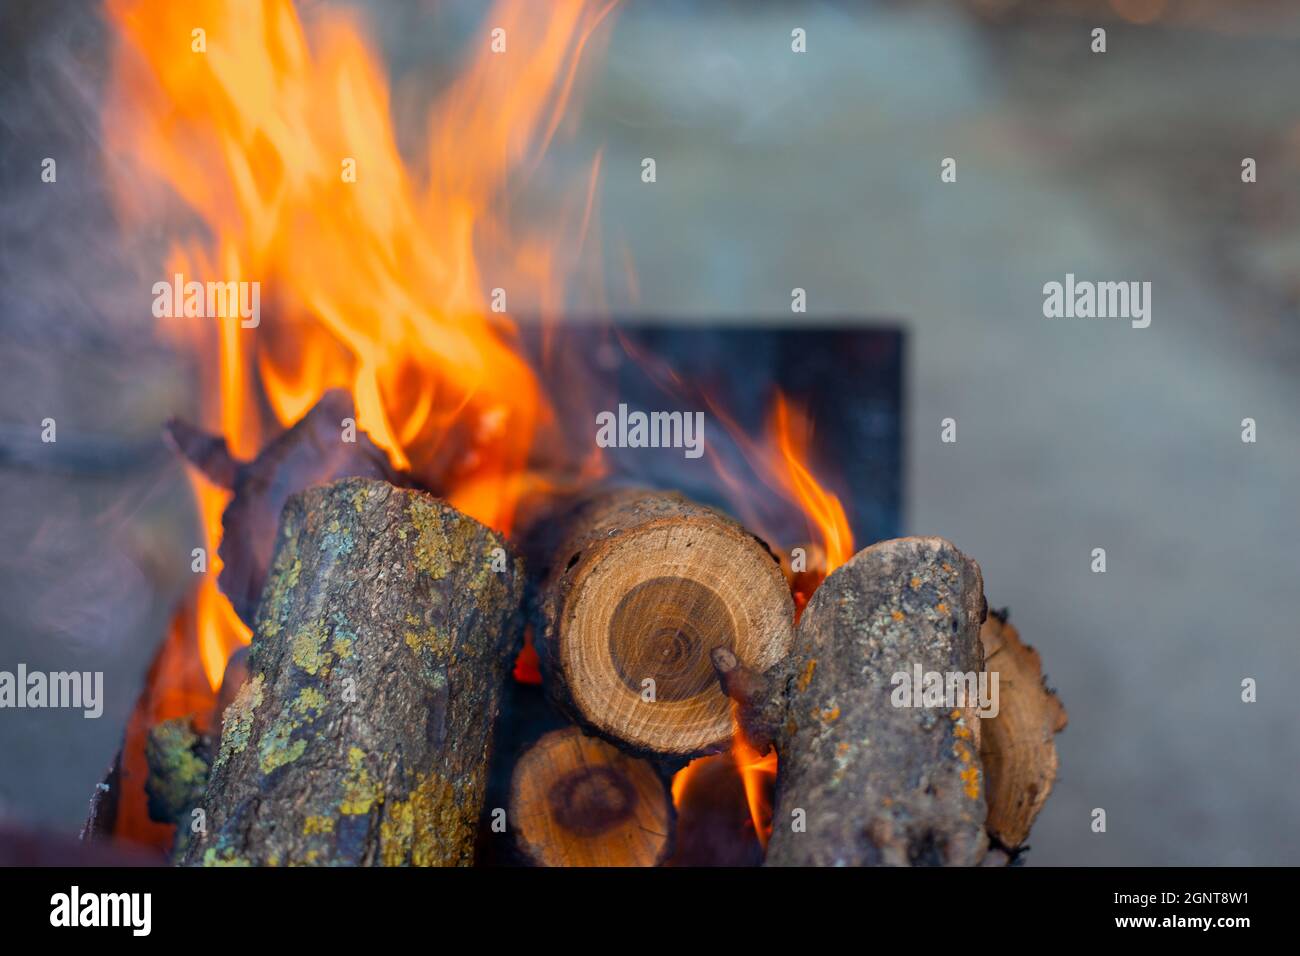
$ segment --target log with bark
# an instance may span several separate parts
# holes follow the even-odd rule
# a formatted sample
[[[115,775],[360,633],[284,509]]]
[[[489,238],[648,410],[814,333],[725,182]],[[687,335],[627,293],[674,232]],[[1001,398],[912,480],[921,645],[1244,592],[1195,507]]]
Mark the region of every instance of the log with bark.
[[[543,554],[537,648],[547,689],[557,706],[579,724],[639,755],[674,761],[726,748],[733,735],[731,703],[719,690],[709,655],[715,648],[728,648],[744,665],[761,670],[775,664],[789,649],[793,636],[793,601],[778,562],[765,545],[732,520],[676,494],[627,489],[596,494],[569,505],[540,523],[528,551]]]
[[[660,864],[670,851],[674,812],[665,783],[651,762],[628,755],[602,739],[584,734],[580,728],[572,726],[547,733],[521,756],[512,778],[508,818],[520,855],[531,865],[555,867],[601,866],[648,867]]]
[[[803,612],[792,653],[769,673],[757,674],[722,648],[713,657],[726,690],[740,702],[740,719],[748,739],[762,750],[774,742],[779,756],[776,809],[766,860],[767,865],[972,865],[982,861],[986,851],[984,787],[979,762],[978,702],[968,697],[961,706],[936,708],[897,705],[895,674],[925,672],[972,674],[983,669],[979,631],[986,609],[979,566],[940,537],[895,539],[867,548],[826,578]]]
[[[1023,642],[1005,610],[990,612],[980,633],[986,669],[998,674],[999,704],[997,716],[981,719],[980,754],[985,775],[988,806],[987,828],[991,836],[1013,855],[1021,849],[1054,784],[1058,764],[1054,736],[1066,727],[1067,712],[1054,691],[1046,685],[1039,654]]]
[[[275,556],[257,617],[247,679],[224,717],[222,735],[202,803],[207,825],[186,850],[185,862],[213,865],[249,864],[470,865],[499,698],[518,645],[522,567],[500,536],[430,495],[371,480],[351,478],[291,496],[282,516]]]
[[[170,445],[215,484],[233,492],[222,518],[223,531],[219,553],[223,563],[218,583],[241,619],[252,628],[276,541],[276,526],[289,495],[337,479],[353,477],[381,479],[397,485],[407,484],[406,478],[392,468],[385,453],[363,432],[355,430],[355,412],[352,397],[346,390],[328,390],[298,422],[263,448],[253,461],[242,461],[231,455],[224,438],[207,433],[177,418],[168,422],[163,434]],[[352,421],[353,440],[344,440],[346,421]]]

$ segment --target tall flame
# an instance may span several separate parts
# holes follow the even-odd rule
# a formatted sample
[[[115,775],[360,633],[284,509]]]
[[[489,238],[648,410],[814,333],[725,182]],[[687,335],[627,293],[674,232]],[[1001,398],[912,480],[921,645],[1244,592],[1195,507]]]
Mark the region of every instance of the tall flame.
[[[539,429],[550,424],[550,410],[532,369],[512,345],[513,328],[488,288],[508,294],[512,279],[540,289],[543,302],[555,302],[558,233],[536,238],[506,227],[502,212],[511,175],[529,172],[558,130],[572,95],[578,59],[609,7],[594,10],[580,2],[501,4],[484,21],[504,33],[505,53],[493,52],[485,29],[481,51],[430,111],[422,176],[409,171],[397,147],[385,76],[351,17],[326,10],[313,17],[310,35],[289,1],[161,3],[144,0],[110,0],[107,9],[121,36],[108,134],[109,151],[167,183],[212,232],[215,255],[204,278],[261,282],[273,319],[255,334],[224,321],[222,334],[250,340],[222,351],[243,362],[221,385],[249,389],[260,385],[281,426],[293,423],[327,387],[348,386],[356,399],[359,424],[401,466],[438,485],[455,506],[499,529],[508,529],[520,495],[529,485],[527,455]],[[235,449],[245,444],[246,417],[230,420],[233,395],[220,396],[227,439]],[[139,210],[138,182],[126,180],[121,206]]]
[[[119,206],[128,225],[156,218],[174,194],[204,226],[208,239],[173,245],[164,279],[259,283],[266,317],[256,328],[242,328],[236,317],[159,319],[160,332],[200,356],[219,355],[218,368],[199,362],[202,417],[239,456],[250,457],[276,428],[295,422],[328,387],[347,387],[355,398],[359,423],[401,468],[408,468],[460,509],[501,531],[509,531],[520,496],[544,482],[527,468],[531,445],[554,418],[533,370],[515,347],[515,329],[504,310],[510,292],[534,294],[546,319],[562,299],[560,250],[582,244],[599,165],[574,190],[573,211],[534,236],[505,219],[511,189],[532,172],[569,113],[580,58],[613,4],[502,2],[488,12],[476,54],[429,111],[421,161],[410,169],[398,149],[386,77],[358,22],[343,12],[315,9],[305,24],[289,0],[107,0],[107,13],[118,39],[104,128]],[[214,566],[197,594],[200,657],[215,689],[230,650],[250,637],[218,591]],[[225,495],[195,477],[195,491],[214,557]]]
[[[772,405],[770,432],[779,456],[776,478],[802,509],[811,527],[818,534],[824,554],[824,573],[828,574],[847,561],[853,554],[853,535],[843,506],[838,497],[824,488],[813,473],[809,465],[812,429],[810,420],[779,392]]]

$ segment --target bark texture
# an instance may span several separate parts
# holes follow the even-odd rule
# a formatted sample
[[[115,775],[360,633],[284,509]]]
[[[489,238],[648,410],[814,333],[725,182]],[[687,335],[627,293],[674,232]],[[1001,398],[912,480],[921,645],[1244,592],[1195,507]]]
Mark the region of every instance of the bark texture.
[[[530,548],[545,552],[537,646],[547,689],[557,707],[579,724],[637,754],[672,760],[725,749],[734,733],[730,703],[719,689],[709,655],[716,647],[728,648],[744,665],[765,670],[788,651],[793,637],[793,601],[779,564],[766,547],[731,519],[675,494],[628,489],[604,493],[579,501],[548,520]]]
[[[518,642],[522,568],[498,535],[432,496],[372,480],[350,478],[290,497],[282,518],[275,557],[258,614],[247,679],[224,717],[221,741],[203,802],[208,828],[186,850],[185,861],[210,865],[469,865],[482,803],[494,718]]]
[[[892,540],[867,548],[831,574],[814,594],[801,619],[792,653],[776,668],[759,676],[721,652],[714,658],[728,692],[741,701],[741,723],[756,746],[774,741],[779,757],[774,827],[766,858],[767,865],[975,865],[986,855],[985,804],[979,757],[978,703],[968,699],[964,707],[896,706],[894,674],[922,671],[974,673],[983,668],[979,629],[986,610],[979,566],[942,538],[924,537]]]

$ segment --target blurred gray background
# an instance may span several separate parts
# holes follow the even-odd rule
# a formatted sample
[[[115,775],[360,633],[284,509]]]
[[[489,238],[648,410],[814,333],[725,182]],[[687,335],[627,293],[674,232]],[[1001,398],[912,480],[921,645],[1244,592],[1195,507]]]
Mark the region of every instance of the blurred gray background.
[[[1300,740],[1289,698],[1300,677],[1296,540],[1300,540],[1300,6],[1288,2],[668,3],[628,0],[617,13],[603,58],[592,61],[580,127],[555,153],[557,170],[605,149],[599,205],[607,273],[604,300],[577,291],[572,308],[754,323],[874,316],[907,328],[905,530],[946,536],[981,562],[991,605],[1006,605],[1069,708],[1058,785],[1031,837],[1030,864],[1300,864]],[[106,670],[107,707],[99,722],[62,712],[0,711],[0,812],[72,831],[115,748],[153,650],[190,574],[173,556],[199,534],[183,477],[156,442],[160,422],[196,407],[185,365],[152,340],[147,309],[126,316],[113,305],[149,286],[165,236],[117,240],[104,203],[97,138],[106,38],[92,3],[4,1],[0,23],[0,667]],[[476,6],[371,2],[365,12],[398,82],[398,108],[445,80],[479,17]],[[1082,279],[1151,281],[1153,323],[1043,319],[1041,286],[1070,272]],[[39,442],[39,420],[57,417],[61,449],[52,458]],[[38,183],[40,157],[59,156],[58,189]],[[790,288],[808,290],[808,316],[789,314]],[[1088,51],[1093,26],[1108,29],[1108,53]],[[1259,703],[1241,703],[1242,678],[1258,679]],[[958,443],[940,443],[940,420],[957,419]],[[1107,549],[1108,573],[1090,573],[1092,548]],[[957,183],[939,182],[942,158],[958,160]],[[658,183],[641,183],[640,160],[657,159]],[[1257,159],[1258,183],[1241,183],[1240,160]],[[1240,442],[1242,418],[1257,419],[1258,443]],[[792,28],[807,30],[807,54],[790,53]],[[1107,809],[1108,832],[1090,832],[1094,807]]]

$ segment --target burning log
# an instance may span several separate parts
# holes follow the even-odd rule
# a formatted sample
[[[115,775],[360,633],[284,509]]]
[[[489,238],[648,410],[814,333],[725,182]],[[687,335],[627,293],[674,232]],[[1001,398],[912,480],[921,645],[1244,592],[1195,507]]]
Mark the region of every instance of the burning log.
[[[252,628],[276,541],[275,532],[282,508],[291,494],[341,478],[376,478],[398,485],[407,483],[392,468],[386,455],[364,432],[355,431],[354,403],[348,391],[328,390],[303,418],[264,448],[252,462],[242,462],[231,454],[223,437],[211,435],[175,418],[167,424],[164,435],[173,448],[216,484],[234,493],[222,517],[223,530],[219,552],[223,564],[218,583],[241,619]],[[345,440],[345,420],[352,420],[353,440]]]
[[[186,863],[237,864],[470,865],[501,690],[518,645],[522,568],[498,535],[432,496],[370,480],[350,479],[292,496],[284,509],[278,546],[257,620],[247,679],[225,716],[222,737],[203,802],[208,825],[185,853]]]
[[[693,762],[673,780],[672,789],[677,816],[673,855],[665,865],[673,867],[716,866],[758,866],[763,862],[764,850],[754,826],[744,780],[734,750],[701,758]]]
[[[979,762],[979,721],[975,699],[941,709],[896,705],[894,674],[911,674],[917,664],[926,672],[974,674],[983,668],[979,629],[985,613],[980,567],[940,537],[915,537],[883,542],[862,551],[824,580],[803,613],[792,654],[766,674],[755,674],[725,649],[714,652],[714,662],[728,692],[741,703],[740,720],[748,738],[763,751],[774,741],[779,757],[775,822],[766,861],[770,865],[974,865],[986,855],[985,807]]]
[[[660,864],[669,853],[673,811],[666,786],[652,763],[628,755],[599,738],[587,736],[576,726],[547,733],[521,757],[513,775],[508,815],[520,853],[533,865],[554,867],[593,866],[648,867]]]
[[[548,691],[559,708],[583,726],[639,755],[679,759],[726,748],[733,734],[732,707],[718,688],[709,657],[713,648],[727,648],[742,664],[760,670],[775,664],[789,649],[793,636],[793,601],[778,563],[765,546],[731,519],[675,494],[621,489],[585,499],[548,521],[540,537],[546,558],[537,646]]]
[[[981,759],[985,774],[988,809],[987,829],[996,840],[1013,852],[1021,847],[1053,787],[1058,763],[1053,736],[1065,728],[1068,718],[1064,706],[1044,681],[1041,660],[1036,650],[1020,641],[1018,632],[1004,611],[990,613],[980,632],[986,667],[998,673],[1001,690],[997,716],[981,720]]]

